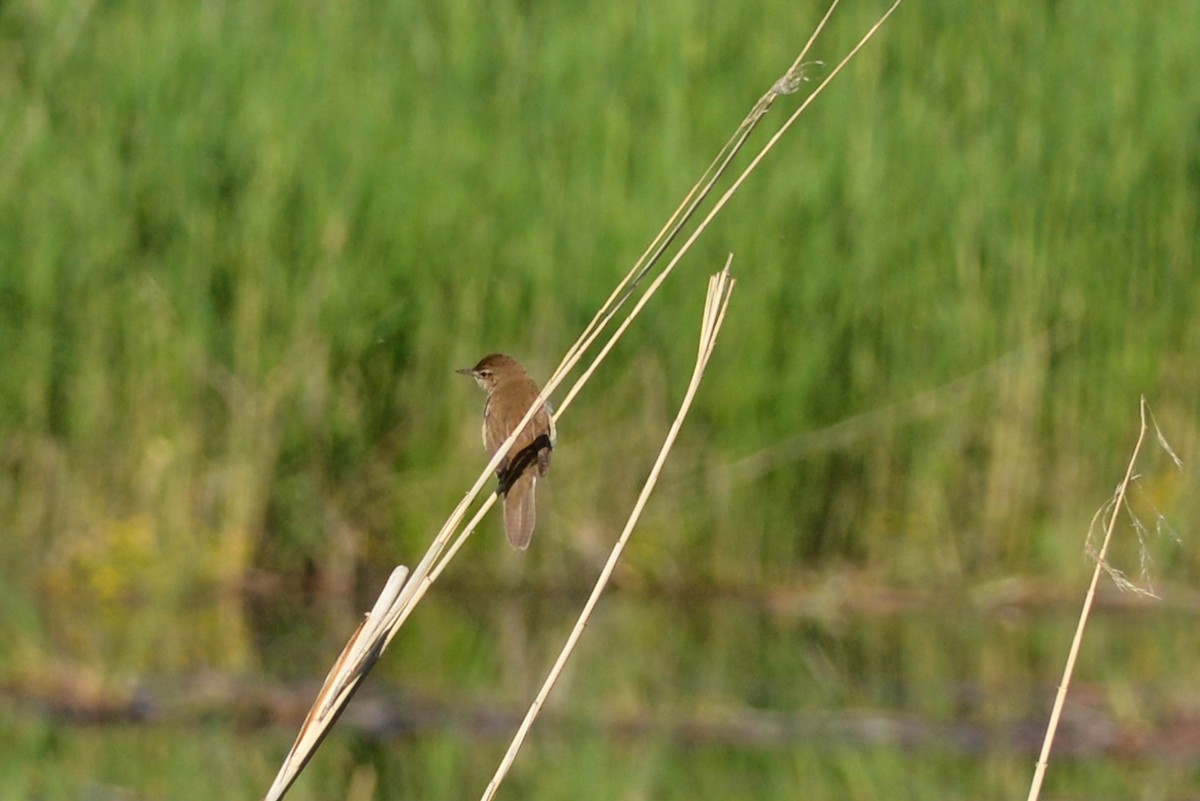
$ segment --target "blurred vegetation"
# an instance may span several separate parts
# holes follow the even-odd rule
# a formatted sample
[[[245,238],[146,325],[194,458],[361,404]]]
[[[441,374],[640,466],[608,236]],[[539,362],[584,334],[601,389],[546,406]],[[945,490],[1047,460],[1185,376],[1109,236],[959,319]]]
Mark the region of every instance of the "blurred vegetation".
[[[478,442],[479,391],[452,371],[495,349],[513,353],[543,378],[752,104],[793,60],[824,8],[773,1],[579,4],[367,2],[354,4],[20,0],[0,5],[0,595],[0,671],[29,677],[52,663],[88,665],[102,675],[267,667],[240,591],[279,588],[322,599],[336,642],[388,566],[415,559],[484,461]],[[705,277],[732,251],[740,283],[707,381],[622,577],[632,587],[779,589],[832,569],[899,586],[952,587],[1021,574],[1056,582],[1082,575],[1081,535],[1125,468],[1144,393],[1167,439],[1187,461],[1200,441],[1200,82],[1194,81],[1200,6],[1187,0],[1040,3],[910,2],[811,110],[733,202],[564,420],[532,551],[512,558],[493,520],[454,569],[471,582],[572,585],[588,582],[627,512],[690,371]],[[1160,512],[1184,533],[1200,511],[1195,480],[1159,455],[1142,466],[1141,510],[1151,527]],[[883,9],[882,3],[847,2],[811,55],[831,65]],[[1169,544],[1154,551],[1156,578],[1168,582],[1196,574],[1198,550]],[[427,656],[480,658],[448,633]],[[770,130],[795,104],[782,99],[763,126]]]

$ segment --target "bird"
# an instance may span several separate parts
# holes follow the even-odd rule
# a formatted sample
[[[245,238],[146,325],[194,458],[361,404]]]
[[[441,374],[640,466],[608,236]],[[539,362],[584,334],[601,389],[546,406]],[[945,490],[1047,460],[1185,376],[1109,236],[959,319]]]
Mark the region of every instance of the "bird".
[[[508,541],[514,549],[525,550],[529,545],[536,522],[535,494],[537,480],[547,475],[552,451],[556,443],[556,433],[550,405],[546,402],[534,415],[522,431],[496,469],[499,485],[497,492],[504,496],[503,508],[504,524]],[[474,367],[459,369],[457,373],[472,377],[487,394],[482,429],[484,447],[490,458],[494,455],[533,404],[541,390],[520,363],[508,355],[493,353],[482,358]]]

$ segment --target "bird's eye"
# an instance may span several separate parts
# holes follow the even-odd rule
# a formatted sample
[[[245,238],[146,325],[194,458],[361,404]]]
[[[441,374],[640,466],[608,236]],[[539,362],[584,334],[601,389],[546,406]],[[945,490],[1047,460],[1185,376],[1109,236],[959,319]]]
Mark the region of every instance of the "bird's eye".
[[[481,370],[480,373],[481,377],[488,378],[491,376],[491,371],[485,370]]]

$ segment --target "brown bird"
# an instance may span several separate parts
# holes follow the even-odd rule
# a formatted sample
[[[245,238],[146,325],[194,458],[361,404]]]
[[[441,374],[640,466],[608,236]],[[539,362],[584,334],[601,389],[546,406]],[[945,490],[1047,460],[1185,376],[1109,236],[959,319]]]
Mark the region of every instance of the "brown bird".
[[[535,492],[537,478],[546,476],[556,436],[549,403],[538,410],[517,438],[506,456],[498,465],[499,492],[504,496],[504,521],[507,538],[512,547],[523,550],[528,547],[536,521]],[[489,354],[471,368],[458,369],[458,373],[471,376],[487,394],[482,431],[484,446],[489,456],[493,456],[533,404],[539,393],[539,388],[526,371],[515,359],[503,354]]]

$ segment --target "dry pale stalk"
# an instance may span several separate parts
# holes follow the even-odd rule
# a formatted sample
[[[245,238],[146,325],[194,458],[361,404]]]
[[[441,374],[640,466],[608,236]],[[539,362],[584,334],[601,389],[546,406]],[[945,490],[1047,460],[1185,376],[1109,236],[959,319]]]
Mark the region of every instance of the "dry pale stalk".
[[[482,796],[483,801],[492,799],[511,767],[533,723],[571,655],[593,612],[658,481],[659,476],[691,406],[716,342],[734,284],[729,272],[730,257],[722,271],[711,277],[702,323],[697,358],[687,391],[655,462],[621,534],[610,554],[576,623],[514,737],[505,755]]]
[[[1133,479],[1135,466],[1147,431],[1147,404],[1143,396],[1140,406],[1140,431],[1126,473],[1117,489],[1103,540],[1095,557],[1096,565],[1086,594],[1061,681],[1057,691],[1051,715],[1029,792],[1028,801],[1037,801],[1048,765],[1051,749],[1065,701],[1101,574],[1105,569],[1106,554],[1118,519],[1125,502],[1128,487]]]
[[[502,444],[443,524],[419,563],[401,585],[391,581],[364,624],[354,635],[337,660],[267,798],[272,801],[282,797],[364,677],[428,589],[453,558],[495,500],[493,492],[450,545],[477,496],[491,480],[500,461],[508,452],[518,434],[581,360],[679,234],[722,175],[758,123],[779,95],[794,93],[806,80],[804,59],[840,0],[834,0],[792,66],[761,98],[636,263],[606,301],[561,362],[508,440]],[[559,418],[644,307],[702,233],[787,130],[878,30],[903,0],[895,0],[891,6],[783,124],[724,193],[651,284],[560,403],[554,419]]]

